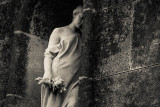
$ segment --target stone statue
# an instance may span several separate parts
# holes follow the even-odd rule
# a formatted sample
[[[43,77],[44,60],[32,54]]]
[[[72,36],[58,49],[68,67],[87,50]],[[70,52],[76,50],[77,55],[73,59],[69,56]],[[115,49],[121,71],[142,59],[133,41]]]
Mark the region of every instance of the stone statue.
[[[78,107],[78,98],[79,78],[80,68],[81,54],[81,50],[82,42],[80,30],[82,26],[83,21],[82,17],[83,13],[83,8],[82,6],[78,6],[73,12],[73,18],[72,22],[68,25],[63,27],[59,27],[54,29],[50,37],[47,49],[45,51],[44,56],[44,73],[43,78],[39,77],[35,80],[38,80],[41,85],[41,107]],[[54,81],[53,83],[53,79],[57,78],[57,77],[61,79],[62,80],[57,82],[60,87],[62,87],[62,82],[66,90],[62,90],[61,92],[54,90],[53,92],[53,86],[56,87]]]

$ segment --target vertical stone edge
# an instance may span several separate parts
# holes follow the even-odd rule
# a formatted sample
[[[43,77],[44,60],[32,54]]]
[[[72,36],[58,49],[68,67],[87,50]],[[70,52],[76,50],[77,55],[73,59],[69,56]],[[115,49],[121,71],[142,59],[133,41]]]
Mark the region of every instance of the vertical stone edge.
[[[95,28],[96,12],[95,8],[96,4],[96,0],[83,0],[84,8],[84,12],[83,19],[84,17],[83,24],[82,39],[83,43],[82,50],[81,70],[80,77],[81,78],[79,83],[79,99],[78,103],[79,107],[93,107],[94,94],[93,91],[94,90],[92,85],[93,85],[92,77],[93,77],[94,70],[96,65],[95,64],[95,37],[94,39]]]

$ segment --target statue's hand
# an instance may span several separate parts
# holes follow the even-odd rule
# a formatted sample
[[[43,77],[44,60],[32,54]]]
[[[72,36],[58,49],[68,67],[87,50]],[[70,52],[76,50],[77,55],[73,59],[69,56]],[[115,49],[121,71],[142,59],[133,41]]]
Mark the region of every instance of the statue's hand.
[[[41,78],[45,78],[52,79],[52,74],[48,73],[44,73],[43,77]]]
[[[51,80],[52,79],[39,77],[34,80],[38,81],[38,84],[41,84],[50,85],[51,81]]]

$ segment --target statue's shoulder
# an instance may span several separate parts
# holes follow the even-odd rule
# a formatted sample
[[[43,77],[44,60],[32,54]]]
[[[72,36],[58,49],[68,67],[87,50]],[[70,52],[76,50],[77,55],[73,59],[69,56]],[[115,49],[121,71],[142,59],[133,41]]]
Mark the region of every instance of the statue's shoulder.
[[[63,27],[58,27],[53,30],[54,34],[60,38],[63,38],[66,32],[66,27],[65,26]]]
[[[57,27],[56,29],[55,27],[53,31],[60,34],[61,33],[64,31],[64,27]]]

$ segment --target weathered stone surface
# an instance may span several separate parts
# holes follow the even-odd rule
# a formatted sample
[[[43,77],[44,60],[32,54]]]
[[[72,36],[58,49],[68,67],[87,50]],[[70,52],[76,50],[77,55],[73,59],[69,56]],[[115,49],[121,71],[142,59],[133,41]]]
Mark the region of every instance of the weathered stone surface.
[[[0,40],[5,40],[6,37],[6,39],[13,36],[13,29],[12,22],[14,15],[14,13],[12,12],[15,12],[10,10],[14,10],[13,3],[14,2],[8,2],[6,3],[5,3],[1,5],[0,6],[0,24],[1,22],[0,26],[1,30],[0,31]]]
[[[24,98],[26,99],[25,103],[22,103],[25,104],[28,102],[31,102],[25,107],[29,107],[34,105],[34,107],[40,107],[41,101],[41,86],[37,84],[37,81],[35,81],[35,78],[40,77],[42,77],[44,72],[44,65],[43,67],[44,59],[44,54],[46,47],[47,49],[48,41],[45,40],[33,35],[29,35],[30,39],[28,46],[28,56],[27,54],[28,59],[27,62],[28,60],[27,68],[26,66],[27,71],[26,82],[27,86],[26,91],[27,96]]]
[[[16,31],[15,34],[14,43],[14,47],[15,47],[13,51],[14,56],[12,60],[12,71],[10,74],[8,86],[6,103],[6,107],[29,107],[33,106],[35,107],[39,107],[41,103],[40,100],[40,91],[41,87],[37,83],[35,80],[36,77],[42,77],[42,76],[44,72],[43,70],[44,68],[43,66],[44,52],[47,46],[47,41],[39,38],[33,35],[31,35],[21,31]]]
[[[94,96],[93,105],[92,107],[111,107],[109,106],[108,105],[109,96],[108,98],[109,95],[107,94],[110,94],[110,89],[106,86],[108,86],[108,78],[103,78],[105,79],[93,79],[92,84],[93,82],[93,89],[94,93],[93,91]]]
[[[20,30],[28,33],[29,31],[31,19],[33,13],[34,7],[38,0],[20,0],[22,1],[18,1],[14,2],[19,4],[17,5],[20,5],[20,7],[17,14],[17,17],[14,24],[14,30]]]
[[[160,44],[159,46],[160,42],[160,21],[160,1],[156,0],[141,0],[135,4],[134,20],[133,25],[132,50],[132,68],[136,68],[160,63]]]
[[[1,94],[0,95],[0,107],[3,107],[5,101],[7,89],[6,86],[7,81],[8,83],[7,79],[8,77],[8,73],[2,73],[4,74],[0,74],[0,90]],[[1,69],[1,71],[2,71],[2,70]],[[3,71],[4,71],[4,70],[3,69]],[[6,77],[7,77],[7,78],[6,79]]]
[[[93,107],[159,107],[160,105],[159,101],[160,99],[160,93],[159,95],[160,87],[160,67],[154,67],[150,68],[146,68],[128,72],[125,72],[125,73],[107,77],[100,80],[98,80],[93,83],[95,94],[95,103]]]
[[[79,107],[93,107],[94,105],[93,100],[94,102],[94,90],[92,84],[93,71],[95,70],[97,61],[94,60],[97,60],[97,57],[95,57],[97,48],[96,47],[96,40],[94,36],[95,34],[95,29],[94,29],[96,26],[96,17],[95,4],[95,0],[91,0],[91,1],[84,0],[84,10],[83,19],[84,17],[83,23],[82,40],[83,38],[82,55],[81,60],[82,58],[81,65],[81,71],[80,78],[84,78],[80,80],[79,95]],[[94,4],[92,4],[93,2]]]
[[[87,78],[84,78],[80,80],[79,89],[79,104],[78,102],[79,107],[93,107],[94,105],[93,100],[94,102],[94,97],[93,90],[94,92],[93,85],[93,81],[91,79]]]
[[[95,77],[100,77],[106,75],[112,75],[115,73],[122,72],[130,69],[130,64],[131,44],[132,27],[133,13],[133,2],[125,3],[122,5],[120,5],[120,4],[115,7],[106,7],[106,6],[102,1],[102,6],[98,13],[99,26],[98,29],[99,29],[96,33],[97,36],[98,34],[97,41],[98,43],[99,41],[99,50],[98,50],[100,54],[96,57],[99,57],[98,69],[96,73],[95,71]]]
[[[95,14],[91,12],[93,11],[85,11],[84,15],[84,19],[85,19],[83,24],[84,26],[83,25],[83,30],[82,35],[83,35],[82,39],[83,38],[82,56],[81,67],[82,65],[81,75],[84,76],[92,77],[93,73],[93,69],[94,71],[96,64],[96,60],[95,62],[96,58],[95,59],[94,55],[96,51],[95,45],[96,47],[94,36],[94,26],[96,26],[92,23],[95,21],[95,18],[92,17],[95,17]]]
[[[86,26],[83,26],[85,30],[88,30],[84,27],[87,26],[92,26],[92,30],[87,31],[91,33],[83,33],[84,37],[88,36],[89,37],[90,37],[90,40],[86,41],[88,43],[92,43],[93,45],[92,47],[90,44],[90,48],[95,47],[92,49],[92,53],[90,53],[90,57],[94,60],[92,65],[94,65],[95,66],[93,75],[97,78],[97,77],[101,77],[110,74],[114,74],[118,72],[122,72],[130,69],[130,64],[131,44],[132,27],[133,17],[133,3],[131,2],[125,2],[123,1],[115,3],[117,5],[113,5],[111,6],[107,4],[111,2],[112,1],[100,1],[98,2],[93,0],[91,1],[83,1],[89,5],[85,4],[86,12],[94,14],[94,16],[90,15],[92,14],[87,14],[87,17],[95,17],[96,21],[92,20],[94,19],[89,19],[85,18],[85,13],[84,16],[84,22],[86,21],[85,20],[89,21],[90,23],[84,23],[84,25]],[[99,6],[95,6],[95,2],[97,5]],[[83,39],[86,40],[86,38]],[[89,3],[92,2],[94,3]]]
[[[7,2],[3,1],[3,2],[0,6],[0,94],[1,92],[0,97],[0,107],[4,105],[4,103],[7,91],[7,84],[10,70],[9,66],[10,68],[11,53],[12,55],[11,50],[12,43],[13,31],[13,22],[12,24],[13,17],[14,15],[12,10],[14,9],[13,4],[13,2],[9,2],[9,1]]]
[[[26,35],[20,34],[15,34],[15,36],[13,42],[13,47],[14,47],[12,51],[12,58],[10,67],[11,71],[9,74],[9,78],[7,88],[7,95],[12,95],[14,96],[8,96],[7,99],[8,101],[8,98],[12,98],[16,97],[13,95],[24,97],[22,96],[25,96],[26,83],[25,82],[26,70],[27,58],[26,54],[27,56],[27,48],[29,39]],[[16,104],[16,101],[13,100],[12,102],[8,102],[9,105],[9,103],[13,104]]]
[[[12,72],[10,72],[9,82],[8,87],[8,93],[23,95],[25,92],[25,86],[26,88],[25,84],[24,79],[26,75],[26,71],[27,57],[27,51],[29,39],[29,37],[25,35],[21,34],[15,34],[14,41],[13,39],[13,44],[14,50],[13,48],[12,53],[11,68]]]
[[[107,98],[111,100],[108,100],[108,106],[111,107],[159,107],[160,105],[160,101],[159,103],[160,97],[160,93],[159,95],[160,87],[160,67],[152,67],[150,68],[146,68],[137,70],[130,72],[126,72],[126,73],[113,76],[109,77],[110,78],[110,82],[108,85],[108,87],[110,90]]]
[[[84,26],[85,29],[91,25],[93,26],[92,30],[89,29],[87,33],[84,33],[85,37],[84,39],[90,40],[85,42],[85,46],[91,47],[88,49],[95,50],[90,53],[84,53],[89,56],[93,59],[93,62],[85,57],[88,62],[85,68],[88,67],[88,71],[91,70],[94,78],[92,83],[94,99],[93,102],[93,107],[137,107],[142,106],[157,107],[160,105],[159,102],[160,97],[159,92],[159,71],[160,67],[157,67],[159,62],[159,33],[158,29],[159,17],[159,1],[153,0],[135,0],[131,1],[123,0],[117,1],[105,0],[101,1],[89,0],[84,0],[84,5],[88,13],[94,13],[96,18],[96,22],[88,18],[84,17],[84,22],[86,19],[90,22]],[[137,39],[138,34],[144,34],[146,35],[140,35],[140,39]],[[91,14],[87,14],[87,17],[93,16]],[[157,36],[149,36],[150,33]],[[92,41],[94,45],[86,45],[91,43]],[[142,44],[143,48],[136,44]],[[89,64],[95,64],[89,68]],[[142,19],[141,16],[146,15]],[[154,34],[151,32],[155,31]],[[145,21],[141,20],[144,19]],[[132,69],[137,68],[134,70]],[[144,27],[143,23],[144,21]],[[94,46],[94,49],[92,47]],[[142,67],[145,66],[145,68]]]
[[[123,6],[119,4],[118,6],[114,7],[115,6],[112,7],[108,6],[107,1],[97,1],[92,0],[88,1],[84,1],[84,5],[85,9],[84,16],[83,37],[84,43],[82,55],[82,75],[95,78],[92,81],[93,86],[93,91],[92,93],[94,98],[92,98],[92,107],[107,107],[109,98],[107,97],[110,91],[111,90],[107,88],[108,80],[109,79],[98,80],[96,79],[102,78],[108,75],[112,75],[115,73],[122,72],[125,70],[129,70],[130,67],[129,62],[131,47],[131,41],[132,26],[133,6],[131,2],[123,4]],[[83,100],[85,101],[80,100],[82,104],[84,107],[88,100]],[[80,87],[80,90],[83,90],[83,87]],[[80,99],[83,99],[81,95],[80,94]],[[97,4],[98,6],[94,5]],[[90,84],[85,84],[88,85]]]

